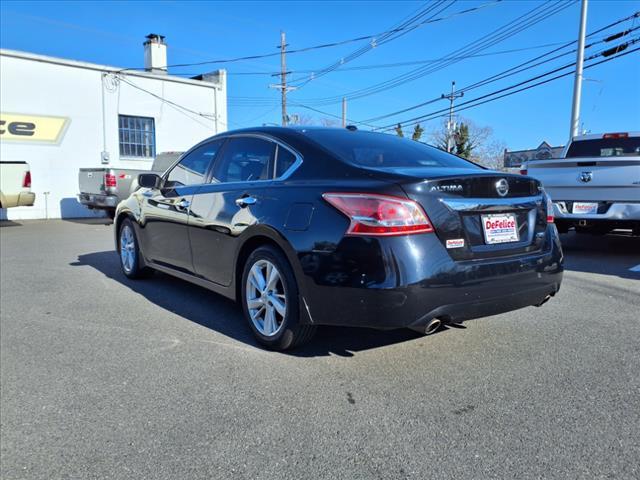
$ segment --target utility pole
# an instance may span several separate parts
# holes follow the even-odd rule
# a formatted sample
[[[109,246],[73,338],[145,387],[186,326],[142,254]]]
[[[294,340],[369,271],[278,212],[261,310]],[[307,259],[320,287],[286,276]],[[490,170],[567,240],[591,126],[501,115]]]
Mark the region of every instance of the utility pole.
[[[570,140],[579,134],[581,94],[583,75],[584,51],[587,14],[588,0],[581,0],[581,7],[579,31],[577,54],[572,107],[570,131]]]
[[[447,98],[450,102],[449,114],[449,118],[447,124],[447,151],[450,152],[454,149],[452,144],[454,124],[453,120],[454,114],[454,102],[456,98],[460,98],[464,96],[464,92],[455,93],[455,81],[452,81],[451,89],[451,93],[448,95],[442,94],[441,97],[443,99]]]
[[[282,125],[285,126],[288,124],[287,106],[287,100],[286,96],[288,91],[295,90],[296,87],[287,86],[286,79],[287,72],[286,69],[286,39],[285,32],[281,30],[281,43],[279,47],[281,50],[281,74],[280,72],[281,82],[278,84],[272,84],[268,86],[271,88],[276,88],[281,90]]]
[[[342,127],[345,128],[347,123],[347,101],[346,97],[342,97]]]

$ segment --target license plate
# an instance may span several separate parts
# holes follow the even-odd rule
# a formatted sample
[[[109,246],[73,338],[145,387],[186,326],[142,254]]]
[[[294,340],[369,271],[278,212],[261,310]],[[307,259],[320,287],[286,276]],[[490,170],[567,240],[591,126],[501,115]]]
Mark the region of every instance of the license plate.
[[[492,214],[481,216],[485,238],[485,242],[488,244],[498,244],[502,243],[515,242],[519,241],[519,236],[517,222],[515,214]]]
[[[598,208],[598,202],[574,202],[573,207],[572,214],[597,214]]]

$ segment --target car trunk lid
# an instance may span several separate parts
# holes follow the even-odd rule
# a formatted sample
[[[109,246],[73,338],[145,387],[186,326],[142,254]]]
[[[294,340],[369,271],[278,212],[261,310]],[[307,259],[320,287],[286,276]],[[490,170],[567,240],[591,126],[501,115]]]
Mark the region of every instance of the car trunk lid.
[[[466,260],[487,258],[533,252],[541,249],[546,229],[546,202],[539,182],[533,178],[496,172],[476,172],[466,174],[458,174],[430,179],[411,178],[399,183],[409,197],[421,204],[431,221],[440,241],[455,260]]]

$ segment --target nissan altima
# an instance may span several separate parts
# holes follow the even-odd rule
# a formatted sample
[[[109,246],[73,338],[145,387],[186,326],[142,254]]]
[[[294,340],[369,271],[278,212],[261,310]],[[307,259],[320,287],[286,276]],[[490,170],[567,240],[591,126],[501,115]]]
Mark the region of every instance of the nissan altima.
[[[543,304],[558,292],[562,280],[563,256],[549,199],[537,179],[493,171],[428,145],[386,134],[360,131],[356,129],[264,127],[227,132],[205,140],[181,156],[163,175],[140,174],[140,188],[118,206],[115,221],[116,246],[124,276],[137,279],[156,269],[238,301],[255,338],[268,349],[285,350],[309,341],[318,325],[362,326],[382,329],[409,328],[430,334],[442,325]]]

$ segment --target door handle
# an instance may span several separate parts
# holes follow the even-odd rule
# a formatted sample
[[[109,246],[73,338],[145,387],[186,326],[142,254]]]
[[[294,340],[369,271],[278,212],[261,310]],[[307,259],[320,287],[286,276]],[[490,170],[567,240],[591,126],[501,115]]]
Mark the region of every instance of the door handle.
[[[241,197],[235,200],[236,205],[242,208],[247,207],[247,206],[256,204],[257,200],[255,197],[249,196],[244,196],[246,197]]]
[[[182,209],[186,209],[190,207],[190,201],[186,200],[187,199],[183,199],[175,205],[177,206],[177,207]]]

